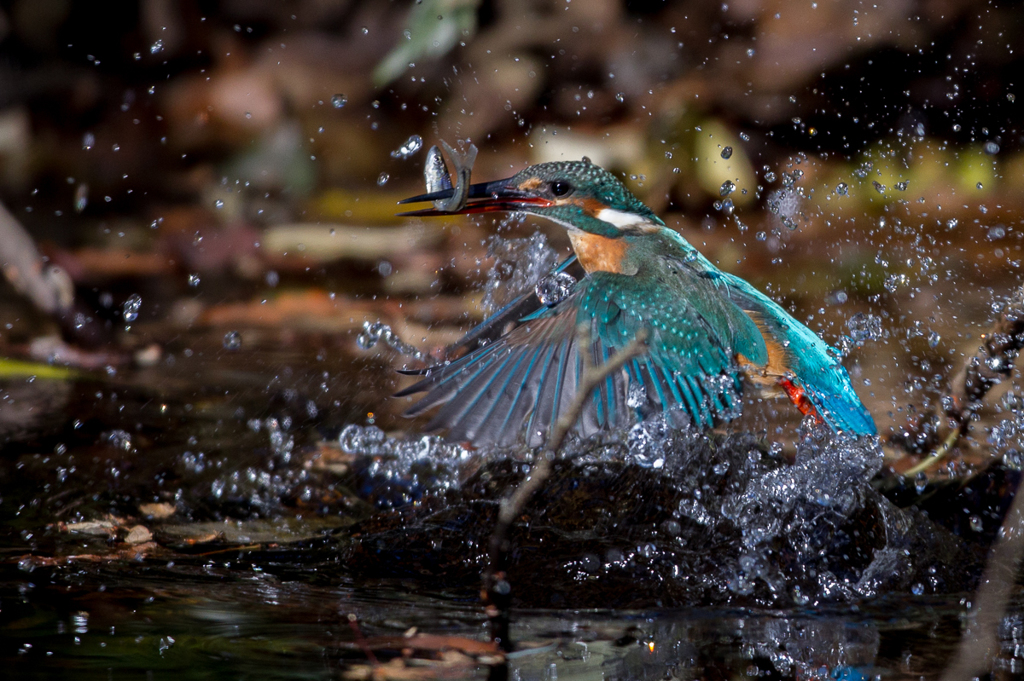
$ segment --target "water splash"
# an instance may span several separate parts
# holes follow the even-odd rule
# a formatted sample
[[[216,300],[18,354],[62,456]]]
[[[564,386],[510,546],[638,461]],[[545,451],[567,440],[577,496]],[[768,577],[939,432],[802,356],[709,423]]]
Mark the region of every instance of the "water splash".
[[[492,236],[488,243],[488,255],[496,260],[494,265],[487,273],[487,280],[484,286],[483,309],[489,314],[531,287],[536,288],[541,279],[549,275],[559,262],[559,255],[548,243],[546,235],[536,231],[531,237],[516,239],[507,239],[500,236]]]
[[[376,426],[362,426],[354,424],[345,427],[338,436],[338,444],[343,452],[359,457],[365,466],[361,469],[361,477],[365,480],[372,480],[374,485],[391,484],[398,495],[390,494],[384,506],[391,506],[408,502],[429,490],[443,490],[459,487],[461,467],[476,458],[472,452],[458,445],[444,442],[439,436],[425,435],[415,438],[390,437]]]
[[[423,147],[423,139],[418,135],[413,134],[397,149],[389,153],[392,158],[405,160],[417,153]]]
[[[576,283],[576,279],[571,275],[565,272],[556,272],[542,278],[535,286],[535,293],[539,301],[546,306],[553,306],[565,299],[572,291]]]
[[[393,330],[389,325],[378,321],[373,323],[366,321],[363,325],[363,330],[357,337],[356,341],[359,348],[365,350],[371,349],[382,341],[390,348],[402,355],[408,356],[421,361],[428,359],[428,355],[415,347],[403,341]]]

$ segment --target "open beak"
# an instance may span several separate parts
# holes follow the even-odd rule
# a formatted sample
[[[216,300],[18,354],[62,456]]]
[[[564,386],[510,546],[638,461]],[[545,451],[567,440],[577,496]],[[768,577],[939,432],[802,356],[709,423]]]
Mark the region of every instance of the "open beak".
[[[468,192],[468,202],[462,209],[454,211],[445,211],[435,207],[399,213],[400,216],[424,216],[465,214],[491,212],[512,212],[525,210],[527,206],[550,206],[552,201],[522,190],[511,184],[510,179],[470,185]],[[412,197],[399,201],[399,204],[404,204],[439,201],[451,198],[455,193],[454,187]]]

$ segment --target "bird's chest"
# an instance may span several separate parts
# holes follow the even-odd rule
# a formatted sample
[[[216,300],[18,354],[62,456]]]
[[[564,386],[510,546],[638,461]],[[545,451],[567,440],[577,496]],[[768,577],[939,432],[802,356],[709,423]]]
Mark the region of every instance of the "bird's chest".
[[[609,272],[630,275],[636,274],[637,268],[631,264],[628,257],[629,245],[623,238],[611,238],[593,234],[580,230],[574,229],[569,231],[569,236],[574,250],[580,263],[588,273],[597,272]]]

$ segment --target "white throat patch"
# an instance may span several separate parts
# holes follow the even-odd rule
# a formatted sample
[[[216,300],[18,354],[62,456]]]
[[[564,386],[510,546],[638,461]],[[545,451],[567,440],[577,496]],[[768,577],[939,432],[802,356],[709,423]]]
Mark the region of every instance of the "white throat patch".
[[[646,223],[644,219],[634,214],[609,208],[604,208],[597,212],[595,217],[614,226],[619,229]]]

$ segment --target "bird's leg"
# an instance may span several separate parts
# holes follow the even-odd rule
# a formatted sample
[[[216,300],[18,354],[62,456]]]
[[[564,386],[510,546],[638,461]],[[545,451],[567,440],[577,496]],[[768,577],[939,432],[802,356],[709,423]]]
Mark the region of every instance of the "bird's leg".
[[[792,402],[799,410],[805,416],[809,415],[815,418],[816,422],[821,423],[822,419],[816,409],[807,397],[803,388],[796,385],[788,378],[779,378],[778,383]]]

